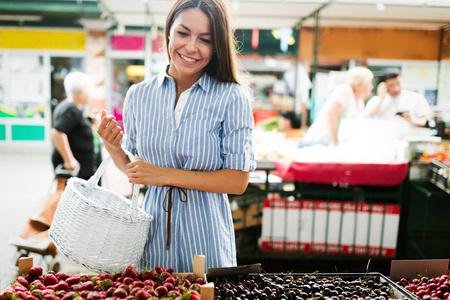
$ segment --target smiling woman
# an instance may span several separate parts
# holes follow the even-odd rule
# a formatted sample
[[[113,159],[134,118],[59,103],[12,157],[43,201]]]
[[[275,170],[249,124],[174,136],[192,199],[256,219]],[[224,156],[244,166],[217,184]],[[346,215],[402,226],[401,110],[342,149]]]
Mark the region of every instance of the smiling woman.
[[[192,257],[197,254],[206,255],[206,268],[236,266],[236,250],[233,221],[227,194],[242,194],[247,186],[250,172],[256,168],[252,147],[253,120],[248,94],[238,82],[233,36],[225,4],[222,0],[177,0],[166,19],[165,43],[170,65],[157,76],[132,86],[128,91],[124,104],[123,116],[125,132],[118,126],[114,117],[102,112],[102,120],[98,132],[115,163],[128,177],[130,183],[148,185],[143,207],[154,219],[149,230],[141,266],[150,269],[156,266],[173,269],[177,272],[189,272],[193,270]],[[136,155],[137,160],[131,163],[125,155],[124,149]],[[121,142],[123,135],[128,137]]]

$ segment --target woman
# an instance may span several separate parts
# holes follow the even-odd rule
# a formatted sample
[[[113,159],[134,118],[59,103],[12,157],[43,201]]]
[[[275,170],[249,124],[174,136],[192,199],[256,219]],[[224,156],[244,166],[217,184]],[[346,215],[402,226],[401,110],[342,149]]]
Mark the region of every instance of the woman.
[[[338,86],[334,89],[328,97],[318,116],[306,133],[305,138],[305,142],[309,144],[314,144],[316,143],[338,145],[338,133],[341,120],[345,118],[351,119],[360,118],[364,118],[365,114],[364,109],[364,100],[370,96],[373,88],[372,79],[373,81],[373,74],[368,68],[362,67],[354,67],[347,71],[345,83]]]
[[[125,138],[121,148],[121,141],[124,134],[114,118],[102,111],[102,119],[98,132],[117,167],[127,175],[130,183],[149,185],[142,207],[154,217],[149,233],[141,266],[149,269],[157,266],[174,269],[178,272],[193,272],[193,255],[200,254],[206,255],[206,268],[236,266],[236,255],[234,229],[227,194],[241,194],[246,190],[250,172],[256,167],[251,146],[252,139],[253,121],[248,95],[237,79],[235,50],[225,4],[220,0],[177,0],[169,13],[165,27],[165,38],[169,64],[166,70],[153,78],[131,87],[127,94],[124,105],[124,118]],[[129,162],[123,148],[137,155],[135,162]]]
[[[285,134],[285,138],[302,138],[303,134],[300,128],[301,122],[293,111],[288,111],[284,112],[281,112],[279,116],[278,122],[278,126],[280,130],[282,130]]]

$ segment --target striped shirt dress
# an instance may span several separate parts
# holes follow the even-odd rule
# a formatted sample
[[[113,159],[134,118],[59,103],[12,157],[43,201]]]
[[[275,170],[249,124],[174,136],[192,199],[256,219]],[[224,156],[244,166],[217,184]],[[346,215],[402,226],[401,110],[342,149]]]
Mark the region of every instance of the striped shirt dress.
[[[175,81],[164,70],[159,75],[130,87],[124,102],[124,131],[123,148],[152,164],[163,167],[206,172],[224,169],[252,171],[256,168],[252,147],[253,119],[249,99],[242,86],[236,84],[219,82],[205,73],[191,88],[181,94],[175,109],[176,89]],[[228,267],[236,265],[236,249],[233,222],[227,194],[220,194],[187,189],[173,189],[172,200],[169,247],[167,247],[167,223],[168,215],[166,193],[170,187],[149,186],[143,204],[143,209],[155,218],[151,223],[140,269],[152,269],[157,266],[165,268],[172,268],[177,272],[193,272],[193,255],[206,255],[206,269],[213,267]]]

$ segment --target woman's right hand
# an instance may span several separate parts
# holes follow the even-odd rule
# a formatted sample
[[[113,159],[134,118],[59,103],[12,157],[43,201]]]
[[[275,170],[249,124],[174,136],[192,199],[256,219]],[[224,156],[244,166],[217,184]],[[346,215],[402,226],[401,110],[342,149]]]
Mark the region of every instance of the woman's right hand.
[[[104,109],[101,112],[101,121],[98,127],[97,132],[104,142],[105,147],[108,151],[113,150],[119,150],[121,147],[121,140],[123,136],[123,132],[121,128],[118,124],[114,116],[112,115],[108,115]]]

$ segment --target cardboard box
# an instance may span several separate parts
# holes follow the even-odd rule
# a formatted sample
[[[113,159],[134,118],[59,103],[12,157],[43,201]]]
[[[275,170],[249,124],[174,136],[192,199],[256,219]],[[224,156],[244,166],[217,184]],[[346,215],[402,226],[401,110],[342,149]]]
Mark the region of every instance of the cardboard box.
[[[296,252],[308,252],[320,254],[335,254],[395,257],[395,253],[398,234],[400,206],[392,204],[378,204],[318,200],[276,199],[266,199],[263,211],[261,241],[261,250]]]
[[[262,221],[262,217],[263,203],[255,203],[247,206],[237,207],[232,207],[232,216],[235,230],[261,225]]]

